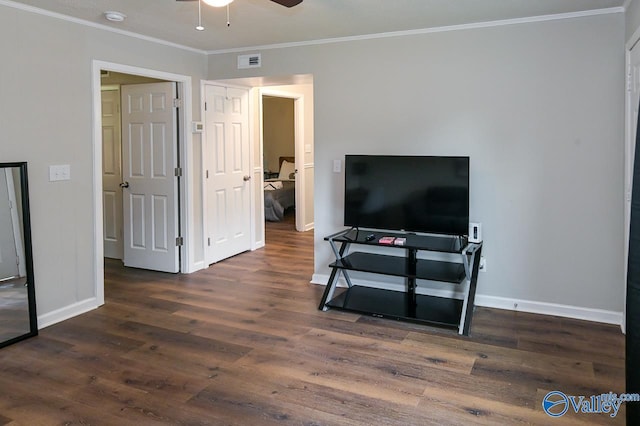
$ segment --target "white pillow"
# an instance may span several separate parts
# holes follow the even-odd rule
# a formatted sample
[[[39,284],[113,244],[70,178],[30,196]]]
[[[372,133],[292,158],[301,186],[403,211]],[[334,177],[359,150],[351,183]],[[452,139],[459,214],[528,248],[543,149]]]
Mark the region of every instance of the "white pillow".
[[[285,160],[286,161],[283,161],[281,166],[278,179],[285,180],[294,179],[290,176],[295,173],[295,165]]]

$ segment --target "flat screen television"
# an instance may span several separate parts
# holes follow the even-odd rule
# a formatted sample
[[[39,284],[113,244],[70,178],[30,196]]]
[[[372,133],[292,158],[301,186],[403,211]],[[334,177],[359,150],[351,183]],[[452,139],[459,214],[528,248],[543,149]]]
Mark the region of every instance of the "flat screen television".
[[[345,160],[345,184],[344,225],[354,227],[462,236],[468,234],[469,212],[469,157],[435,156],[346,155]]]

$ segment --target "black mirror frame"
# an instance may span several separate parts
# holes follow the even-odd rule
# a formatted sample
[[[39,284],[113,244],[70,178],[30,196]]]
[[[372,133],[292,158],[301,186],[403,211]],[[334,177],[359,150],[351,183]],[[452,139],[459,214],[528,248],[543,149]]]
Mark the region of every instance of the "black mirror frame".
[[[22,335],[0,342],[0,348],[37,335],[38,331],[36,307],[34,278],[32,244],[29,203],[27,162],[8,162],[6,163],[0,163],[0,168],[18,168],[20,172],[20,180],[23,230],[24,238],[25,264],[27,276],[27,288],[30,331]]]

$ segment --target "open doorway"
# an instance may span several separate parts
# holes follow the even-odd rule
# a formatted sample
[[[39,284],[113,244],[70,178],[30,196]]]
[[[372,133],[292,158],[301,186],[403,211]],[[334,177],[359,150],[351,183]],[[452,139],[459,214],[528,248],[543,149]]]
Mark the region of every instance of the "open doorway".
[[[105,76],[118,73],[133,79],[152,79],[157,82],[147,84],[163,84],[170,89],[162,93],[155,88],[143,92],[135,91],[126,100],[128,110],[132,114],[127,132],[143,134],[143,126],[151,130],[151,138],[145,133],[150,145],[163,146],[167,149],[146,151],[142,149],[142,138],[133,144],[134,148],[122,148],[120,152],[127,151],[132,157],[131,165],[123,174],[120,184],[126,188],[126,175],[142,178],[141,168],[135,168],[147,161],[154,166],[150,169],[146,166],[145,174],[152,177],[151,182],[160,177],[172,182],[173,192],[167,194],[148,187],[131,192],[130,201],[139,205],[124,206],[123,211],[127,211],[146,221],[158,213],[165,212],[168,219],[167,232],[156,233],[152,251],[159,248],[172,248],[175,255],[175,265],[170,272],[190,272],[195,269],[191,263],[193,250],[176,248],[181,245],[180,236],[187,235],[187,229],[192,229],[190,210],[192,189],[190,179],[179,179],[186,164],[191,164],[193,153],[189,148],[191,136],[184,124],[191,119],[191,77],[130,66],[94,60],[92,69],[93,91],[93,120],[94,124],[93,153],[94,222],[95,248],[94,264],[96,301],[101,306],[104,302],[104,240],[106,235],[104,206],[103,173],[108,155],[118,156],[118,150],[104,145],[102,110],[102,82]],[[151,103],[154,111],[165,111],[162,125],[156,125],[153,119],[138,119],[137,114],[145,111],[136,105],[144,105],[146,99]],[[122,232],[131,236],[135,246],[139,244],[144,233],[133,230],[127,231],[124,225]],[[139,266],[147,269],[162,270],[163,262]],[[145,203],[143,194],[157,194],[150,197],[151,203]],[[166,127],[165,123],[171,123],[171,127]],[[188,218],[182,222],[179,218]]]
[[[314,179],[313,148],[314,143],[313,126],[313,85],[309,83],[278,86],[268,86],[259,88],[260,116],[260,151],[265,173],[265,181],[267,176],[282,181],[283,190],[288,181],[295,189],[295,199],[293,207],[295,230],[302,232],[314,229],[313,217],[314,213],[313,197]],[[269,182],[264,182],[265,187],[264,196],[265,219],[268,219],[268,190]],[[288,205],[285,205],[285,211],[292,208]]]
[[[262,152],[264,176],[264,216],[266,228],[275,227],[282,229],[296,230],[296,200],[295,193],[296,175],[295,122],[294,99],[263,94],[261,98],[262,106],[262,133],[263,147]]]

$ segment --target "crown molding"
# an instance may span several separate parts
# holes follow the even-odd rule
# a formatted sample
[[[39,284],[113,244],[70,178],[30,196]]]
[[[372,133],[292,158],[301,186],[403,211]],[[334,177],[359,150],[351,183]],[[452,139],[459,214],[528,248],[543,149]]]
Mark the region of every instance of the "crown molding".
[[[215,50],[205,52],[210,55],[245,52],[250,51],[277,49],[318,45],[385,38],[400,37],[444,32],[496,27],[521,24],[552,21],[579,18],[619,13],[625,13],[625,7],[613,7],[586,11],[528,17],[455,25],[391,32],[379,33],[357,36],[352,36],[285,43],[257,46]]]
[[[446,26],[400,31],[370,34],[366,35],[331,38],[306,41],[253,46],[206,51],[129,31],[122,30],[105,25],[81,19],[8,0],[0,0],[0,6],[5,6],[86,26],[159,44],[201,54],[210,55],[245,52],[249,51],[277,49],[318,45],[407,36],[485,28],[540,22],[570,19],[618,13],[624,13],[631,0],[626,1],[623,6],[585,11],[528,17]]]
[[[0,6],[5,6],[24,11],[41,15],[85,26],[110,32],[134,38],[188,51],[201,54],[206,54],[206,51],[179,44],[129,31],[119,29],[78,18],[54,12],[28,5],[23,4],[8,0],[0,0]]]

